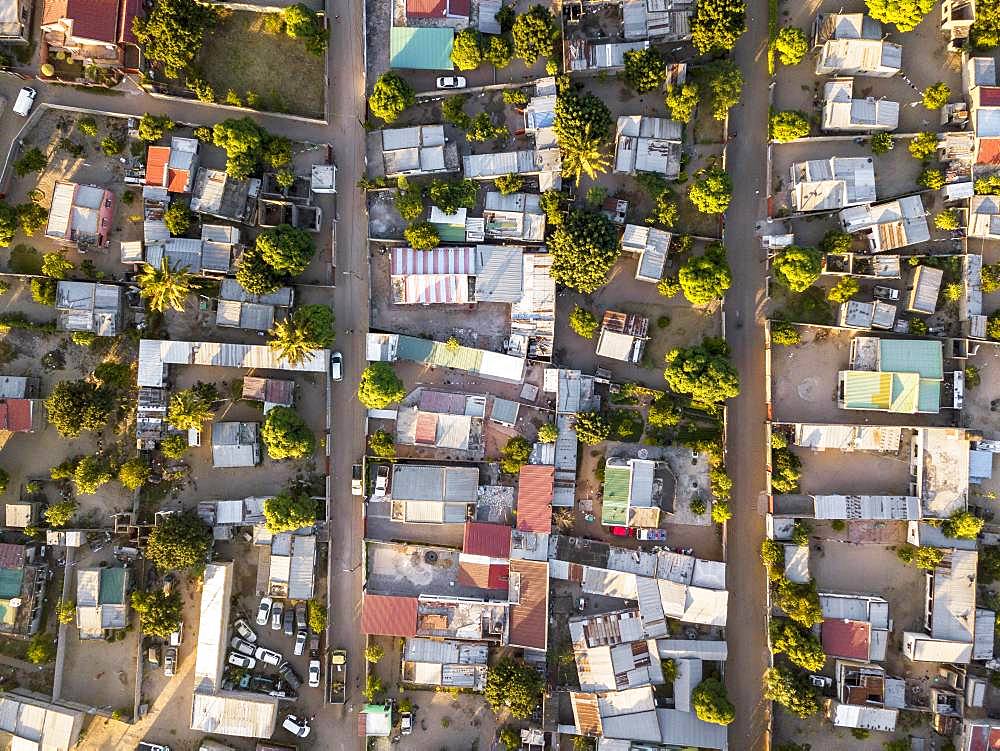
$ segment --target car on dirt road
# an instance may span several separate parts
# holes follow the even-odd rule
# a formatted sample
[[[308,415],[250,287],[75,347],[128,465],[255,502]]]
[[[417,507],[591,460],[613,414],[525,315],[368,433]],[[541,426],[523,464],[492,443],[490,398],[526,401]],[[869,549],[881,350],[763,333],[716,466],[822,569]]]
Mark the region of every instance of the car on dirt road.
[[[256,616],[256,621],[257,625],[262,626],[266,625],[270,616],[273,603],[272,598],[266,596],[261,599]]]

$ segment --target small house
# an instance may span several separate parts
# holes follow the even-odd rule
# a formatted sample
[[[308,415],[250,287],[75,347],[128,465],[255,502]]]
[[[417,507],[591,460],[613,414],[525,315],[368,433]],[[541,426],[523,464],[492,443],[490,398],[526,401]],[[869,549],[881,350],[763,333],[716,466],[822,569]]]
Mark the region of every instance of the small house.
[[[229,421],[212,423],[211,435],[213,456],[213,466],[217,468],[253,467],[261,462],[261,449],[258,423]]]
[[[45,236],[69,244],[91,244],[107,248],[114,219],[114,195],[111,191],[92,185],[83,185],[67,181],[58,181],[54,186]]]

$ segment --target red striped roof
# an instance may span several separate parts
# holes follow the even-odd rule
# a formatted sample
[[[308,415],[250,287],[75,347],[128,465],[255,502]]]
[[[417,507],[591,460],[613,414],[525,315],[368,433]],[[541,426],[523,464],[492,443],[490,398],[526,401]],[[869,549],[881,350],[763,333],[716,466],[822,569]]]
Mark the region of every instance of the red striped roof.
[[[407,0],[406,5],[406,15],[410,18],[439,18],[445,16],[447,4],[447,0]]]
[[[15,432],[29,432],[32,427],[32,401],[28,399],[2,399],[0,403],[0,429]]]
[[[520,469],[517,499],[517,529],[523,531],[545,533],[551,532],[551,505],[553,497],[554,477],[554,467],[549,465],[526,465]]]
[[[362,631],[368,634],[404,637],[416,636],[417,618],[417,598],[411,597],[367,594],[363,595],[362,612]]]
[[[511,528],[504,525],[469,521],[465,523],[463,543],[463,553],[470,555],[479,555],[497,559],[509,559],[511,542]]]
[[[547,642],[549,578],[548,564],[544,562],[521,560],[511,560],[510,565],[510,600],[517,599],[517,604],[510,605],[509,622],[509,645],[542,650],[546,649]]]
[[[981,106],[1000,106],[1000,87],[984,87],[979,87],[979,101]]]

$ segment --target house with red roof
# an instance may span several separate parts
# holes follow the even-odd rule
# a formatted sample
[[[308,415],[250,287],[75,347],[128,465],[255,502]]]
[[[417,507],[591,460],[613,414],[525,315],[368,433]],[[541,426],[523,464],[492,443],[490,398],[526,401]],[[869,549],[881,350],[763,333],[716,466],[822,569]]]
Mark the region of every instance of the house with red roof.
[[[40,27],[48,52],[65,52],[76,60],[95,65],[108,67],[123,65],[126,60],[126,52],[130,50],[135,53],[138,48],[133,26],[134,20],[143,14],[142,0],[44,0]],[[128,56],[131,61],[129,68],[137,67],[138,59],[136,53]]]
[[[169,193],[191,193],[199,158],[199,142],[192,138],[172,137],[170,146],[148,146],[145,181],[146,186],[163,188]]]
[[[555,468],[550,465],[525,465],[520,469],[517,496],[517,517],[516,530],[548,535],[551,531],[552,510],[555,476]]]

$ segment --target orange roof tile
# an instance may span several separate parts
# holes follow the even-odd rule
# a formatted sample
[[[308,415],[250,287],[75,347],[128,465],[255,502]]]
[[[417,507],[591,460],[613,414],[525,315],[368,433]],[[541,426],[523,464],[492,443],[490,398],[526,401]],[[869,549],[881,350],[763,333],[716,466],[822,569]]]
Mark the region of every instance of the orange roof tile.
[[[366,593],[363,597],[362,610],[362,632],[369,634],[389,636],[411,637],[416,635],[417,617],[417,598],[413,597],[374,595]]]
[[[510,605],[509,622],[509,643],[513,646],[543,650],[547,648],[549,577],[549,563],[515,559],[510,562],[510,588],[509,599],[518,603]]]
[[[175,193],[186,193],[189,176],[189,170],[172,169],[168,169],[167,191]],[[168,153],[169,156],[169,148]]]
[[[146,169],[146,185],[161,187],[166,187],[167,175],[167,166],[170,154],[170,148],[162,146],[151,146],[148,148]]]
[[[553,495],[555,467],[547,465],[526,465],[520,469],[517,499],[517,529],[523,531],[545,533],[551,532],[551,506]]]

